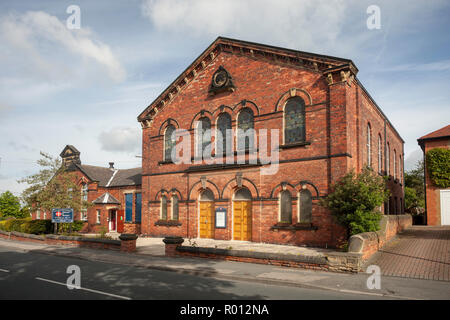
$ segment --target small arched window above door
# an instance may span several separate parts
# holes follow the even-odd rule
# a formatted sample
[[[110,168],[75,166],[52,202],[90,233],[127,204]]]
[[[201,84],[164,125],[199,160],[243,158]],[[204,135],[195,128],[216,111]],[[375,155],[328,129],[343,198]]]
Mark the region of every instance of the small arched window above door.
[[[252,196],[250,192],[247,188],[241,188],[235,192],[234,199],[236,201],[250,201],[252,200]]]

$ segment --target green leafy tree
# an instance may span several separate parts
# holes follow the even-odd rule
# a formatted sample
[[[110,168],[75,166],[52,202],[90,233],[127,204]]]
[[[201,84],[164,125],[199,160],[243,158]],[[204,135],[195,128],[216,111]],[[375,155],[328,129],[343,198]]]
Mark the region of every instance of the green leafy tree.
[[[36,206],[44,210],[49,211],[54,208],[73,208],[75,213],[92,205],[88,202],[81,199],[81,187],[77,182],[77,176],[74,172],[70,172],[61,164],[61,160],[41,151],[42,158],[36,162],[41,166],[41,170],[37,173],[20,180],[19,183],[26,183],[30,186],[23,191],[22,197],[27,206],[31,207]]]
[[[358,233],[376,231],[380,228],[379,224],[381,217],[380,207],[389,198],[389,192],[386,187],[386,180],[377,174],[370,168],[364,168],[361,173],[357,174],[353,171],[349,172],[331,187],[331,192],[320,203],[330,210],[340,223],[347,227],[350,236]]]
[[[14,196],[10,191],[6,191],[0,195],[0,217],[9,217],[22,218],[23,216],[23,212],[21,209],[20,201],[18,197]]]
[[[431,179],[434,185],[441,188],[450,188],[450,149],[439,148],[435,148],[430,150],[426,154],[426,166]]]
[[[404,177],[405,181],[405,212],[416,213],[424,210],[425,205],[424,182],[424,161],[420,159],[417,163],[415,168],[406,172]]]

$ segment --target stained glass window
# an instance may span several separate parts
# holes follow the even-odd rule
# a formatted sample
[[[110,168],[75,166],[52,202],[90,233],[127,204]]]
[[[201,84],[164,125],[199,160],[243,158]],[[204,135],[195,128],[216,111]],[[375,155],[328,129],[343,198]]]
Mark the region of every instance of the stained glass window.
[[[220,135],[221,142],[218,138],[217,145],[217,154],[230,153],[231,153],[231,140],[232,142],[231,131],[232,126],[231,123],[231,116],[227,113],[221,113],[219,116],[217,123],[218,131]]]
[[[285,137],[285,144],[301,142],[305,141],[306,137],[305,130],[305,108],[304,101],[299,97],[295,97],[288,100],[285,107],[285,127],[284,131]]]
[[[300,191],[300,222],[305,223],[310,223],[312,220],[312,196],[310,191],[306,189]]]
[[[198,120],[197,128],[198,132],[197,141],[197,156],[200,157],[203,155],[206,149],[211,143],[211,124],[210,119],[206,117],[203,117]],[[210,155],[210,150],[209,153]]]
[[[167,200],[166,196],[162,196],[161,199],[161,219],[163,220],[167,220]]]
[[[239,128],[238,137],[238,150],[246,150],[253,149],[254,145],[254,115],[252,110],[248,108],[244,108],[239,114],[238,119],[238,130]]]
[[[280,222],[291,223],[292,223],[292,206],[291,195],[289,191],[285,190],[281,192],[280,197]]]
[[[173,125],[169,125],[166,130],[164,139],[165,141],[165,150],[164,157],[165,161],[170,161],[172,160],[171,156],[172,152],[172,150],[174,150],[176,143],[176,141],[174,137],[172,139],[172,134],[175,130],[175,128]]]

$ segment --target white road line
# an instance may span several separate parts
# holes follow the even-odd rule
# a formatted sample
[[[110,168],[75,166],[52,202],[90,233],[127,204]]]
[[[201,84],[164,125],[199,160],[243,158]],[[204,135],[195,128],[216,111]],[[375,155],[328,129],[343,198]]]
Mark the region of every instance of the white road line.
[[[112,294],[96,290],[85,288],[81,288],[81,287],[78,289],[72,289],[75,290],[82,290],[95,293],[104,295],[121,299],[126,300],[131,300],[131,298],[123,296]],[[42,278],[38,277],[34,278],[41,281],[43,281],[56,284],[66,286],[67,288],[67,285],[68,284],[55,281]]]
[[[10,271],[9,270],[1,269],[0,268],[0,272],[2,272],[9,273]]]

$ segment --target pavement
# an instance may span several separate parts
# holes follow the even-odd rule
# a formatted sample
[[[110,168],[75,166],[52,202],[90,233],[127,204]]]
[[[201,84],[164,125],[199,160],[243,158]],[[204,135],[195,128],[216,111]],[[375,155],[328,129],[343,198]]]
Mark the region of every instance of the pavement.
[[[123,253],[114,251],[62,246],[49,246],[40,244],[0,240],[0,246],[23,252],[36,253],[74,258],[93,261],[165,271],[170,271],[181,274],[228,280],[242,281],[250,283],[257,283],[334,291],[335,293],[360,295],[368,297],[391,299],[450,299],[450,282],[441,281],[384,276],[380,276],[380,289],[369,289],[368,284],[369,278],[373,274],[344,274],[275,266],[198,258],[173,257],[155,256],[139,253]]]
[[[421,226],[413,226],[400,234],[394,239],[388,243],[369,260],[368,264],[373,264],[379,266],[383,275],[388,276],[445,281],[450,281],[450,226],[439,227]]]

